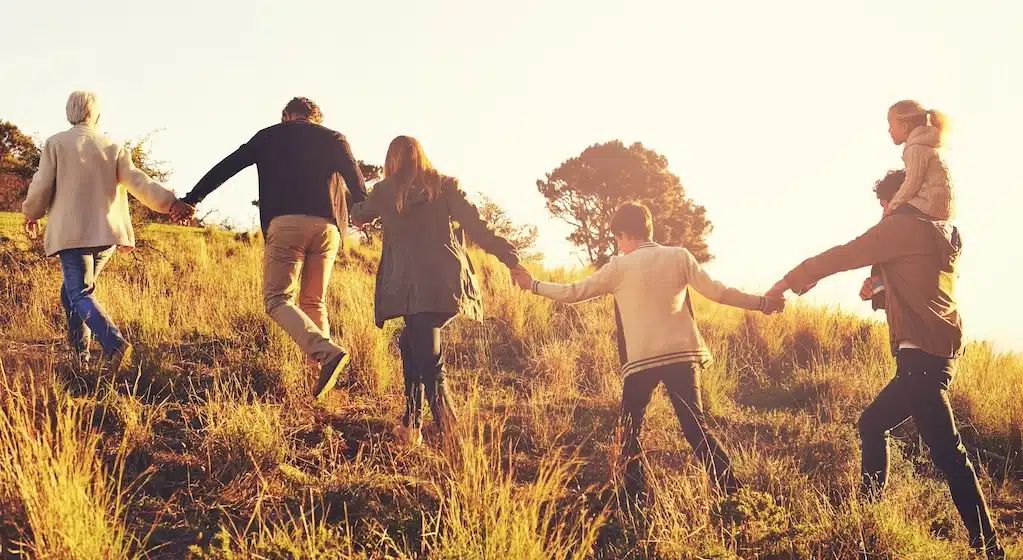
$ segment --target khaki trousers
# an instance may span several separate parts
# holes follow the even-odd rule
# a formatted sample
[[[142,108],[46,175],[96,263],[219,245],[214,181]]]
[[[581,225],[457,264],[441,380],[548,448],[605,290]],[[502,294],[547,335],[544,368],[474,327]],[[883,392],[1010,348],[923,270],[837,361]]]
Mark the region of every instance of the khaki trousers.
[[[322,364],[335,357],[344,350],[331,340],[325,297],[335,259],[341,240],[339,229],[323,218],[300,215],[285,215],[273,219],[267,232],[264,254],[264,282],[263,293],[266,312],[299,346],[310,359]]]

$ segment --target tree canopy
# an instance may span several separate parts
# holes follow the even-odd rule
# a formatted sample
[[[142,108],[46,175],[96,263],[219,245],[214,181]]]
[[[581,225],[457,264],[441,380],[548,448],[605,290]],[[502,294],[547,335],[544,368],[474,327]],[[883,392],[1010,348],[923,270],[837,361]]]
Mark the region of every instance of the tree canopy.
[[[23,132],[15,124],[5,121],[0,121],[0,211],[20,211],[20,203],[24,198],[29,183],[39,164],[41,152],[37,142],[31,137]]]
[[[516,225],[507,214],[505,210],[493,200],[484,194],[478,193],[480,201],[479,210],[481,217],[487,221],[499,235],[507,239],[514,245],[522,260],[533,261],[543,260],[543,253],[536,250],[538,235],[538,227],[530,224]]]
[[[610,230],[610,221],[620,204],[632,201],[644,203],[652,212],[654,223],[654,240],[659,243],[687,248],[699,262],[707,262],[712,258],[705,239],[713,228],[706,216],[706,209],[686,197],[679,177],[669,171],[667,159],[637,142],[629,146],[618,140],[587,147],[579,156],[571,158],[536,183],[539,191],[546,199],[546,206],[552,214],[575,228],[567,240],[585,249],[591,263],[599,267],[606,263],[616,251],[614,237]]]

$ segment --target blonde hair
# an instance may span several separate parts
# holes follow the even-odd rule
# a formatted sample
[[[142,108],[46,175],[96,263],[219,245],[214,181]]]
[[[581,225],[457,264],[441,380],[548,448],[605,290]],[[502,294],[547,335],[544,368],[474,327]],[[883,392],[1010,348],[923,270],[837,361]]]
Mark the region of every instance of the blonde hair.
[[[438,196],[441,185],[441,175],[434,169],[421,144],[414,138],[407,136],[397,136],[390,144],[385,158],[384,173],[385,178],[392,179],[396,182],[396,206],[398,213],[402,212],[412,186],[416,184],[423,187],[426,192],[428,200],[432,201]]]
[[[943,135],[947,126],[947,118],[945,114],[935,109],[925,109],[919,101],[911,100],[902,100],[892,105],[889,110],[892,115],[898,120],[907,124],[910,131],[920,126],[932,126],[939,131],[939,135]]]
[[[98,120],[100,113],[100,107],[96,93],[78,90],[71,93],[66,104],[66,115],[70,124],[75,125],[85,124],[88,125],[94,125]]]

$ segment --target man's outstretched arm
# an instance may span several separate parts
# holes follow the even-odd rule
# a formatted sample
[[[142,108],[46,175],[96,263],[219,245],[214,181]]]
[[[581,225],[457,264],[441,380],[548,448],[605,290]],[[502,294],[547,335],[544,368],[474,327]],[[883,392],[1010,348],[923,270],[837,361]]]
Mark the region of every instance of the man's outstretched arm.
[[[880,222],[855,239],[843,245],[839,245],[806,260],[786,274],[766,295],[770,297],[780,296],[790,289],[798,289],[840,272],[856,269],[886,262],[901,255],[905,250],[905,229],[900,227],[899,221],[913,218],[901,217],[891,217]]]
[[[182,200],[187,204],[194,207],[215,190],[232,177],[247,167],[256,163],[255,150],[250,141],[225,158],[209,171]]]

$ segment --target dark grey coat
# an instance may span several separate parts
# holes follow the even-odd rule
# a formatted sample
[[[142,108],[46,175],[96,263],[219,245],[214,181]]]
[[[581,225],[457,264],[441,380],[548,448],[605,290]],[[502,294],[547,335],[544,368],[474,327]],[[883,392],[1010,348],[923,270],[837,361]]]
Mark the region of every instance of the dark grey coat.
[[[352,218],[365,224],[379,217],[383,227],[383,249],[376,281],[375,308],[376,323],[380,328],[387,320],[423,312],[460,313],[480,322],[483,317],[481,291],[465,247],[464,236],[454,228],[453,221],[482,249],[494,255],[509,268],[518,266],[519,258],[513,245],[495,232],[481,217],[476,206],[469,201],[455,179],[444,177],[439,195],[432,201],[428,201],[424,188],[412,186],[402,213],[396,211],[396,187],[393,181],[386,179],[376,184],[364,202],[352,206]]]

